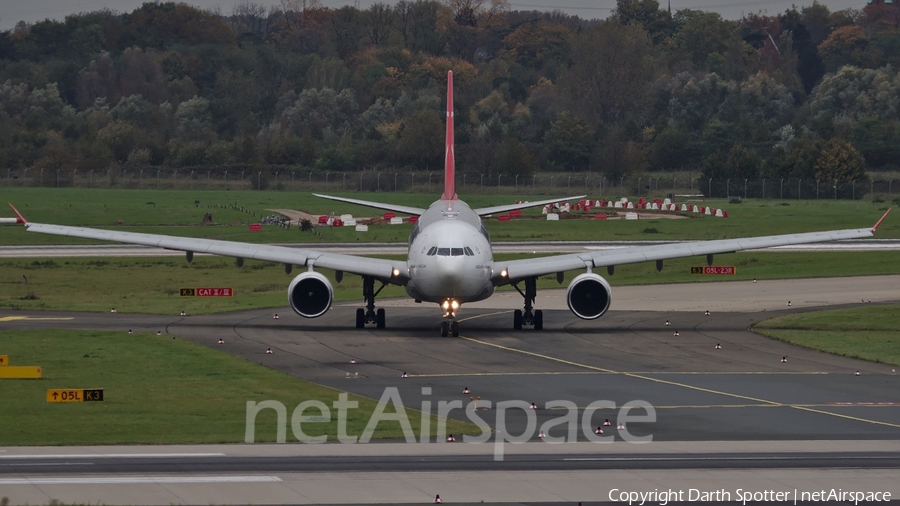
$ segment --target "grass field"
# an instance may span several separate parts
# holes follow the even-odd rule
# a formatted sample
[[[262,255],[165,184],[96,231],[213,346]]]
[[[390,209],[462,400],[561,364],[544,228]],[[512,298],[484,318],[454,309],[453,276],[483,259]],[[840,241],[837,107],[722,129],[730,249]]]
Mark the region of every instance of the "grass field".
[[[167,336],[103,332],[37,330],[33,331],[0,332],[0,354],[9,355],[12,365],[41,365],[44,377],[39,380],[0,380],[0,446],[19,445],[60,445],[230,443],[244,442],[247,401],[277,400],[287,407],[287,441],[294,441],[289,420],[295,407],[305,400],[320,400],[330,407],[338,397],[338,391],[311,383],[219,351]],[[105,402],[46,403],[46,389],[104,388]],[[348,435],[360,435],[368,422],[377,401],[351,395],[349,399],[359,401],[359,408],[348,410]],[[276,416],[273,409],[261,411],[256,420],[256,441],[276,441]],[[332,410],[332,423],[307,423],[302,426],[308,436],[328,435],[331,441],[336,440],[337,414]],[[399,422],[379,423],[374,438],[402,438]],[[454,434],[481,433],[474,425],[447,419],[447,431]],[[414,431],[418,434],[422,414],[407,407],[407,414]],[[436,419],[432,417],[431,434],[435,434]],[[310,409],[306,415],[319,415],[318,410]]]
[[[114,306],[119,312],[165,314],[176,314],[183,310],[191,314],[203,314],[266,307],[283,307],[287,305],[287,286],[297,272],[287,276],[280,264],[248,261],[239,269],[230,258],[196,257],[191,265],[179,257],[162,258],[42,259],[38,260],[8,259],[0,261],[0,309],[106,311]],[[666,261],[663,272],[657,272],[653,263],[617,266],[614,276],[605,276],[613,286],[666,283],[703,282],[730,280],[802,278],[814,277],[900,274],[900,263],[895,252],[752,252],[716,256],[716,264],[737,266],[736,276],[701,276],[689,274],[691,266],[705,265],[705,258],[689,258]],[[321,270],[332,280],[336,301],[362,301],[361,277],[346,275],[341,283],[336,283],[331,270]],[[180,297],[180,287],[233,287],[236,295],[228,298]],[[579,271],[567,272],[563,285],[556,283],[555,275],[539,278],[538,289],[564,287]],[[389,286],[378,296],[382,298],[406,296],[401,287]],[[498,255],[498,259],[524,257],[528,255]]]
[[[28,220],[40,223],[87,226],[141,232],[253,242],[405,242],[410,231],[409,224],[376,226],[364,233],[357,233],[352,227],[318,228],[318,235],[272,226],[263,227],[263,232],[248,232],[247,224],[257,222],[260,216],[272,214],[268,209],[295,209],[317,214],[352,214],[359,217],[380,216],[382,211],[320,199],[304,192],[251,191],[124,190],[49,188],[1,188],[0,202],[13,202]],[[721,199],[707,201],[707,205],[727,210],[730,217],[726,219],[693,215],[685,219],[648,218],[635,221],[566,220],[551,222],[541,219],[539,209],[526,210],[523,215],[537,218],[499,222],[494,218],[485,220],[494,241],[599,240],[648,240],[713,239],[872,226],[889,204],[861,201],[807,200],[794,201],[748,200],[741,204],[729,204]],[[25,232],[22,227],[7,226],[0,229],[0,245],[37,244],[82,244],[88,241]],[[355,198],[426,207],[436,199],[436,195],[404,193],[354,193],[345,195]],[[515,199],[505,195],[462,195],[472,207],[513,203]],[[884,238],[900,238],[900,218],[889,218],[880,229],[878,236]],[[216,225],[204,226],[199,223],[207,212],[212,213]],[[518,200],[539,200],[548,195],[521,195]],[[8,210],[1,216],[13,216]]]
[[[868,306],[803,313],[765,320],[754,325],[754,330],[762,335],[794,344],[835,354],[887,364],[900,365],[900,304]]]

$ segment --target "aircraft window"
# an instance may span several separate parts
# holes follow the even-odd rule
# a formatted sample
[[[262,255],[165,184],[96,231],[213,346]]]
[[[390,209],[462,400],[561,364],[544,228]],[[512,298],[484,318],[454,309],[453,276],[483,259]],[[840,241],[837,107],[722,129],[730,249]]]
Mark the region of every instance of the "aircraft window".
[[[440,256],[450,256],[451,252],[451,248],[438,248],[437,253]]]
[[[466,256],[474,256],[474,254],[471,248],[470,247],[466,247],[464,248]]]
[[[438,248],[436,247],[431,247],[428,252],[427,255],[430,256],[434,256],[437,252]]]
[[[464,249],[462,248],[452,248],[451,251],[451,255],[454,256],[463,256],[464,254]]]
[[[485,237],[488,242],[490,242],[490,237],[488,232],[483,223],[480,230],[480,231],[483,236]]]

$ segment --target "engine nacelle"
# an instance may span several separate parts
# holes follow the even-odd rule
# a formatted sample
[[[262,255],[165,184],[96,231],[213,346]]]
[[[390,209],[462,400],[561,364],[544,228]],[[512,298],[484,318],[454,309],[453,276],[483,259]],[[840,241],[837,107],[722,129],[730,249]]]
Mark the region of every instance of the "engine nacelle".
[[[294,278],[288,288],[288,295],[291,308],[298,314],[307,318],[319,317],[331,308],[333,297],[333,289],[331,284],[325,276],[317,272],[312,271],[302,273]]]
[[[567,304],[571,311],[580,318],[588,320],[595,319],[606,313],[611,303],[611,287],[604,278],[594,273],[583,273],[574,278],[567,288]]]

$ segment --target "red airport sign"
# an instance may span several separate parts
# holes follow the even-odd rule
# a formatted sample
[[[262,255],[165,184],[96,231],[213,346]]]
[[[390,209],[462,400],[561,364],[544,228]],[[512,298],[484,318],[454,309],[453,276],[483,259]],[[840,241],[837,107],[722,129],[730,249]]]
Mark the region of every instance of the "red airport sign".
[[[233,296],[233,288],[208,288],[204,287],[202,288],[184,288],[180,289],[180,296],[214,297],[229,297]]]
[[[704,266],[702,267],[691,267],[691,274],[718,275],[736,275],[736,268],[733,266]]]

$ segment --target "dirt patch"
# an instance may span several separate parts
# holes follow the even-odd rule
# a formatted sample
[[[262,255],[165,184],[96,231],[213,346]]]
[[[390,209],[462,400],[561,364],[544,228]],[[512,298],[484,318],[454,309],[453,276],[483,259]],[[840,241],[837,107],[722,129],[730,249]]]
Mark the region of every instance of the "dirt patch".
[[[298,224],[300,220],[305,219],[310,221],[313,223],[317,223],[319,215],[314,215],[303,211],[287,209],[267,209],[267,210],[287,217],[290,223],[295,225]]]
[[[296,225],[303,219],[309,220],[314,225],[318,225],[318,220],[321,215],[308,213],[303,211],[288,209],[267,209],[267,210],[287,217],[290,223]],[[376,225],[383,224],[386,222],[381,218],[355,217],[356,222],[359,224],[369,224]],[[339,218],[339,216],[334,217]]]

